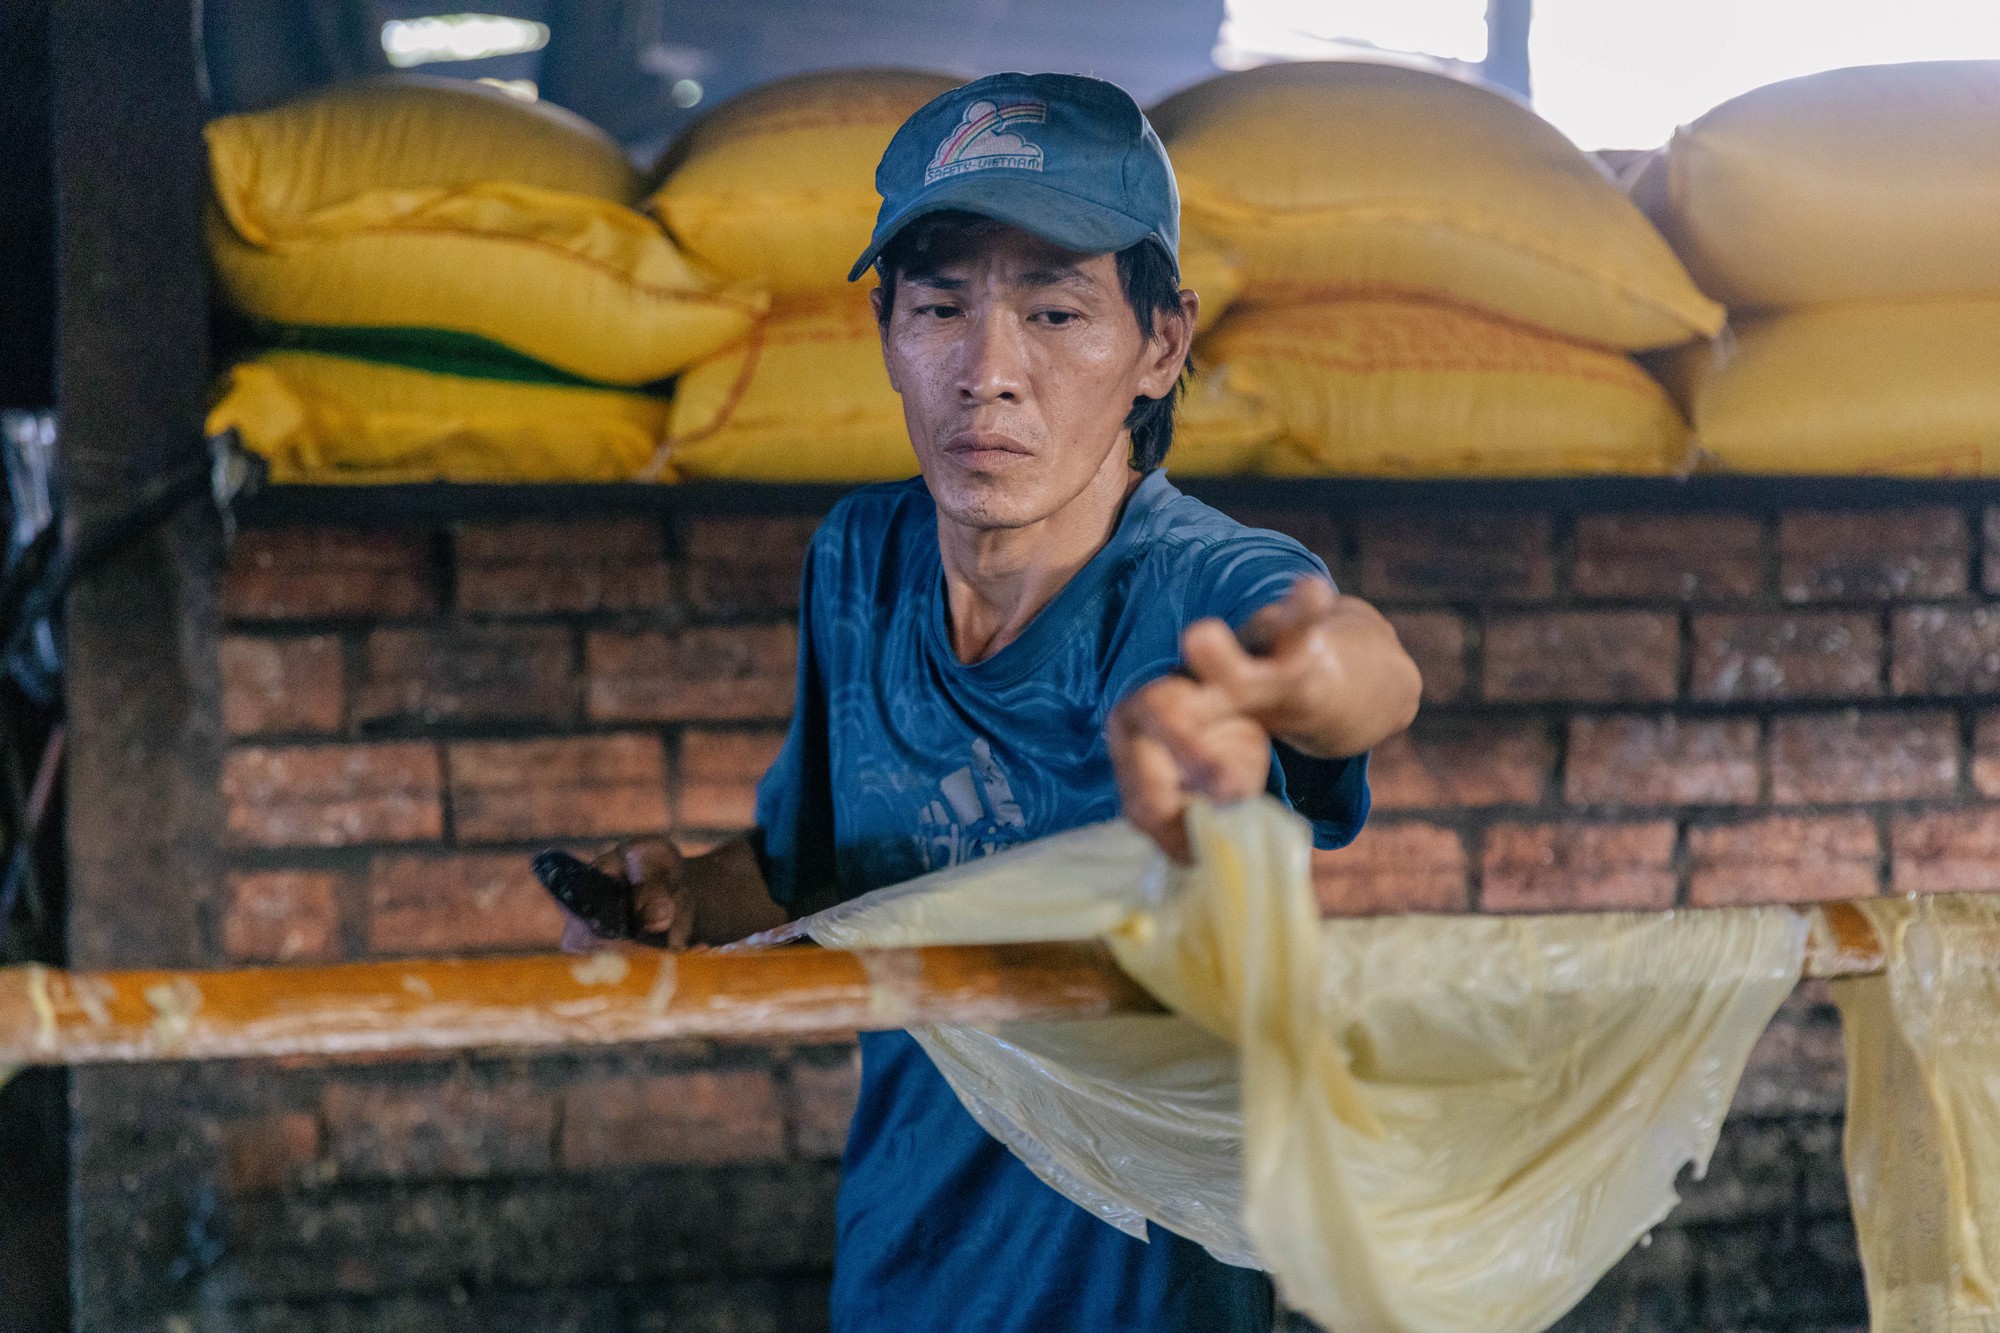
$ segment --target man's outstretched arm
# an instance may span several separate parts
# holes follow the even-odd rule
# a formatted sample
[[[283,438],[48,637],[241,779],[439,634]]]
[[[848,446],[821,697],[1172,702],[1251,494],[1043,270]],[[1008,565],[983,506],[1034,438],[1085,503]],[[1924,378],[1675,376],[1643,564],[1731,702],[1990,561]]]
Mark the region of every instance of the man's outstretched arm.
[[[1387,620],[1368,603],[1339,593],[1324,578],[1303,576],[1283,600],[1257,613],[1237,635],[1219,618],[1196,622],[1183,635],[1184,672],[1138,688],[1114,709],[1106,731],[1126,817],[1178,859],[1190,855],[1183,817],[1190,801],[1199,796],[1224,804],[1264,790],[1274,738],[1309,756],[1332,759],[1361,754],[1409,725],[1417,710],[1422,678]]]

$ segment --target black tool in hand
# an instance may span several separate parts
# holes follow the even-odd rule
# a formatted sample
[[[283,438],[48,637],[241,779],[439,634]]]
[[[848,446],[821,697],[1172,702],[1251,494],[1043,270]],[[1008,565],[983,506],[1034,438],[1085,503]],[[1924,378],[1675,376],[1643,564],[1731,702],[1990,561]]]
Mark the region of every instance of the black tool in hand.
[[[623,940],[635,937],[631,885],[564,851],[549,849],[537,855],[531,864],[536,877],[567,911],[583,921],[600,938]]]

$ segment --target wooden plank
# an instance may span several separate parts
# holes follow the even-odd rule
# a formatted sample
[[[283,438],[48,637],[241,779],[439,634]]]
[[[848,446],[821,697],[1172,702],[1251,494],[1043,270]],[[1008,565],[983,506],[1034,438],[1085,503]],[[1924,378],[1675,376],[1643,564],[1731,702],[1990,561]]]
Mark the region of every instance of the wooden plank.
[[[1159,1007],[1095,942],[840,951],[807,947],[674,955],[635,949],[591,955],[360,963],[316,967],[74,973],[42,968],[0,969],[0,1064],[88,1063],[450,1049],[585,1045],[687,1038],[772,1038],[944,1023],[980,1025],[1158,1011]],[[1835,903],[1825,908],[1804,968],[1810,977],[1860,975],[1883,967],[1881,944],[1864,916]]]
[[[208,343],[206,260],[201,228],[206,182],[192,5],[75,3],[52,6],[49,35],[57,223],[57,390],[70,524],[87,533],[125,513],[150,480],[201,454]],[[140,541],[76,586],[68,605],[68,798],[70,961],[90,966],[191,965],[205,960],[200,902],[221,881],[217,524],[197,507]]]
[[[938,1023],[981,1024],[1157,1011],[1157,1005],[1094,942],[840,952],[809,947],[740,954],[622,951],[590,955],[357,963],[322,967],[74,972],[32,966],[0,970],[0,1065],[115,1062],[500,1047],[526,1048],[688,1038],[801,1036]]]

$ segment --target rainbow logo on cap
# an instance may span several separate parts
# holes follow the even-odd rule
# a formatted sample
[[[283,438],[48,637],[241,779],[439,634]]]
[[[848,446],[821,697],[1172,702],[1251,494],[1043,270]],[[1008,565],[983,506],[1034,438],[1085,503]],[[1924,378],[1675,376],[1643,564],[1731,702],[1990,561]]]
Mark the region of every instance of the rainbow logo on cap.
[[[957,127],[941,142],[926,170],[924,180],[926,186],[946,178],[983,169],[1008,168],[1043,171],[1043,149],[1012,132],[1016,126],[1047,121],[1047,103],[1040,100],[1025,100],[1001,104],[982,99],[967,106]]]

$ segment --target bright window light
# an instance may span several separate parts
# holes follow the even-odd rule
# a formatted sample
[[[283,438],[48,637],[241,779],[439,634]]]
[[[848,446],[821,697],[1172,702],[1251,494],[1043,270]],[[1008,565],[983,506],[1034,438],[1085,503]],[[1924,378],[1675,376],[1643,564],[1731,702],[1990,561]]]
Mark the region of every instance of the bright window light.
[[[382,31],[382,44],[392,67],[407,68],[437,62],[473,60],[542,50],[549,40],[549,27],[538,22],[490,14],[464,13],[385,22]]]
[[[1535,0],[1529,38],[1535,108],[1585,148],[1644,149],[1664,144],[1677,126],[1692,120],[1722,101],[1771,82],[1845,66],[1925,60],[2000,58],[2000,4],[1993,0]]]
[[[1274,61],[1340,57],[1377,52],[1420,55],[1469,62],[1483,61],[1487,50],[1486,0],[1227,0],[1215,61],[1224,68],[1245,68]]]

